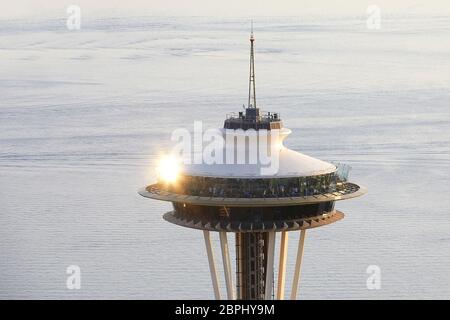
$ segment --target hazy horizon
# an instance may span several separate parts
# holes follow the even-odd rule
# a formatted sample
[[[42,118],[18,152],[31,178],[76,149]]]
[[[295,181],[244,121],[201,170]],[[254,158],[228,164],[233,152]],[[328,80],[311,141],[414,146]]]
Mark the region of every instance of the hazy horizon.
[[[450,14],[450,6],[447,0],[421,0],[417,1],[399,0],[379,0],[375,1],[369,0],[346,0],[331,2],[326,0],[310,1],[298,1],[292,0],[272,2],[267,0],[259,1],[253,0],[247,1],[231,0],[227,1],[195,0],[187,2],[182,0],[168,1],[157,0],[150,3],[144,0],[116,1],[100,0],[95,1],[83,0],[74,1],[70,0],[18,0],[11,3],[0,3],[0,19],[40,18],[47,18],[65,16],[67,6],[72,5],[78,5],[82,10],[84,17],[101,16],[149,16],[210,16],[233,17],[282,16],[298,16],[319,15],[323,16],[350,15],[365,15],[368,6],[375,5],[379,7],[385,15],[397,15],[436,14],[443,15]]]

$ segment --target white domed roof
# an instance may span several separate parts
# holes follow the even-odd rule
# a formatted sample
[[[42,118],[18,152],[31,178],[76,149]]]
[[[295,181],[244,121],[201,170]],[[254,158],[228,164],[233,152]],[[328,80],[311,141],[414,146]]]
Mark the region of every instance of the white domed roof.
[[[279,156],[271,158],[274,163],[272,165],[272,170],[266,170],[270,165],[264,165],[259,162],[252,164],[249,163],[241,164],[236,163],[232,164],[208,164],[204,163],[198,164],[185,164],[182,170],[184,175],[229,178],[253,178],[282,177],[294,177],[311,176],[329,173],[336,171],[336,166],[332,164],[289,149],[282,145],[282,142],[291,131],[288,129],[284,128],[278,132],[279,134],[278,139],[268,143],[268,145],[278,144],[275,150]],[[225,135],[229,134],[245,136],[254,136],[254,132],[231,130],[228,129],[223,131]],[[251,143],[248,143],[244,148],[247,152],[254,152],[254,146],[250,148]],[[270,131],[267,132],[270,136]]]
[[[185,165],[183,171],[185,175],[200,176],[230,178],[234,177],[247,178],[281,177],[293,177],[310,176],[334,172],[337,168],[332,164],[283,147],[280,151],[279,162],[279,166],[277,172],[272,175],[265,175],[261,174],[261,164],[197,164]]]

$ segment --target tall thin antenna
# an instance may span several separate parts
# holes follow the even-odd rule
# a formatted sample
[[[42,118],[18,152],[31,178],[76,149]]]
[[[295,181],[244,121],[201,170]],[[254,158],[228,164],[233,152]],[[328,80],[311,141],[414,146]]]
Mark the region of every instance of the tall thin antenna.
[[[251,22],[251,32],[250,41],[251,45],[250,58],[250,67],[249,84],[249,88],[248,105],[249,109],[251,107],[256,108],[256,99],[255,80],[254,59],[254,39],[255,41],[253,34],[253,19]],[[252,96],[253,93],[253,98]]]

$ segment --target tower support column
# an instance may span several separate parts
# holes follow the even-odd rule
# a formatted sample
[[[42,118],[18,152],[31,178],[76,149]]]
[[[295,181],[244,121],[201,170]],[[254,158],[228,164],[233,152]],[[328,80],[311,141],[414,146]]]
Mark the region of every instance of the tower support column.
[[[294,275],[293,284],[292,282],[291,300],[296,300],[300,278],[301,268],[304,249],[304,243],[306,234],[306,230],[301,230],[300,235],[297,254]]]
[[[223,267],[224,271],[226,285],[227,291],[227,297],[230,301],[234,299],[234,293],[232,275],[230,257],[229,252],[229,248],[227,238],[227,233],[225,232],[219,232],[220,241],[222,254]]]
[[[214,295],[216,300],[220,300],[221,299],[220,294],[218,280],[217,274],[212,247],[210,235],[210,232],[206,230],[203,230],[204,237],[208,259],[209,266],[211,277],[213,287],[214,291]]]

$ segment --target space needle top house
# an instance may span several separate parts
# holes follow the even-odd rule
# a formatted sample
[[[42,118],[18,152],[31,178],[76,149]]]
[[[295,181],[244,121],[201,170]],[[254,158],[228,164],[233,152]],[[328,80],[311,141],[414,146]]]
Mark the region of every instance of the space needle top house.
[[[143,197],[172,202],[173,210],[163,215],[165,220],[180,226],[203,230],[215,299],[221,298],[210,232],[216,230],[219,234],[226,289],[228,299],[270,299],[274,297],[284,300],[288,236],[288,232],[300,230],[300,235],[290,298],[295,300],[297,295],[306,230],[330,224],[343,218],[345,214],[335,209],[335,202],[359,196],[365,193],[365,189],[347,180],[348,167],[331,164],[294,151],[283,146],[283,140],[292,132],[283,125],[278,113],[262,113],[256,103],[254,60],[254,39],[252,31],[251,38],[249,91],[247,108],[236,115],[228,115],[220,132],[226,142],[220,153],[231,162],[207,164],[203,163],[185,164],[176,175],[175,163],[169,161],[163,165],[167,175],[161,175],[157,182],[139,191]],[[234,233],[236,246],[236,272],[233,276],[227,237],[227,233]],[[276,233],[281,234],[278,277],[275,294],[274,263]],[[269,164],[254,155],[268,154]],[[257,158],[255,162],[247,161]]]

